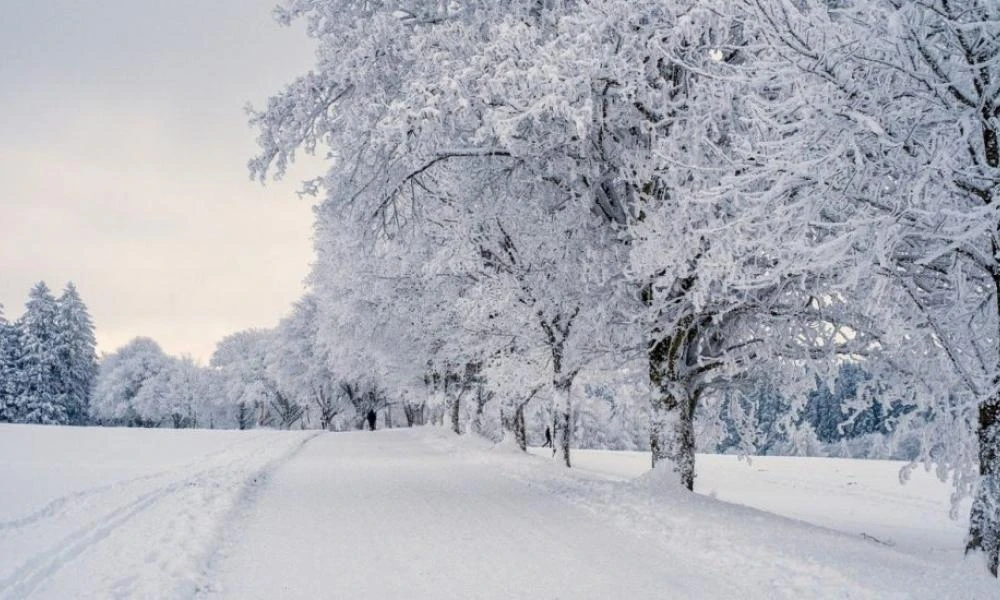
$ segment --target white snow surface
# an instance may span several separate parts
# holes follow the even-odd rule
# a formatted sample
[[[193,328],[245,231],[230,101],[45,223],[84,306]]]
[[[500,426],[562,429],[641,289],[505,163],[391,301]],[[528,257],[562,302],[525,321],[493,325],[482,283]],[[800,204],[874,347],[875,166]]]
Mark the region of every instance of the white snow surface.
[[[114,429],[0,425],[0,598],[180,598],[193,596],[204,581],[204,567],[217,547],[221,532],[233,526],[229,517],[268,471],[287,459],[315,434],[311,432],[222,432],[187,430]]]
[[[679,492],[647,473],[645,454],[576,451],[577,468],[569,471],[548,460],[434,428],[348,433],[183,431],[0,426],[0,598],[747,598],[1000,598],[1000,586],[977,560],[961,557],[963,523],[947,520],[948,488],[923,474],[904,487],[897,481],[898,462],[756,457],[749,465],[732,457],[699,456],[699,490],[717,497]]]
[[[696,461],[696,492],[728,502],[748,506],[853,535],[906,552],[954,562],[962,559],[970,507],[968,500],[959,503],[952,518],[951,485],[919,467],[911,472],[904,486],[899,476],[908,463],[902,461],[768,456],[743,458],[733,455],[698,454]],[[573,450],[573,467],[621,481],[637,478],[650,471],[650,453],[589,450]],[[541,457],[551,457],[551,449],[531,448],[529,452]]]

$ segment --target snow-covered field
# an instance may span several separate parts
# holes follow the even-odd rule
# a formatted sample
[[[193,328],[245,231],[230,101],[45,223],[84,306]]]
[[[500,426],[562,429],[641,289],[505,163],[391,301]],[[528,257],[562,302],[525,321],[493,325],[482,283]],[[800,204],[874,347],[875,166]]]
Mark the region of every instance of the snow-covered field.
[[[0,426],[0,598],[958,598],[999,598],[1000,586],[961,554],[963,522],[948,520],[948,487],[921,472],[906,487],[898,484],[898,463],[831,459],[757,458],[749,465],[733,457],[699,456],[699,495],[677,494],[646,474],[645,454],[577,451],[577,468],[569,473],[546,460],[435,429],[314,435],[309,432],[230,432]]]
[[[925,555],[945,555],[954,560],[961,558],[970,504],[966,501],[958,504],[955,519],[950,518],[952,488],[921,468],[914,469],[903,486],[900,482],[900,473],[907,463],[897,461],[786,457],[753,457],[750,461],[733,456],[698,454],[696,492],[728,502],[737,503],[857,536],[907,552]],[[651,470],[649,453],[576,450],[573,455],[574,467],[619,480],[634,479]],[[532,448],[531,453],[543,457],[551,456],[550,449]]]
[[[203,569],[214,552],[221,533],[232,524],[228,520],[262,475],[292,455],[313,433],[114,429],[0,425],[0,598],[147,598],[192,596],[203,581]]]

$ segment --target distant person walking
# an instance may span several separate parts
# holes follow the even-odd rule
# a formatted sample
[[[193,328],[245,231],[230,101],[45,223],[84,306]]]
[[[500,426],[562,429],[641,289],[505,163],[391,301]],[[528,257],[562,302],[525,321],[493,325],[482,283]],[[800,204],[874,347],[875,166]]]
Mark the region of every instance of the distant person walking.
[[[552,447],[552,443],[551,430],[549,427],[546,427],[545,432],[545,442],[542,447]]]
[[[375,431],[376,427],[377,413],[372,409],[370,409],[367,414],[366,417],[370,431]]]

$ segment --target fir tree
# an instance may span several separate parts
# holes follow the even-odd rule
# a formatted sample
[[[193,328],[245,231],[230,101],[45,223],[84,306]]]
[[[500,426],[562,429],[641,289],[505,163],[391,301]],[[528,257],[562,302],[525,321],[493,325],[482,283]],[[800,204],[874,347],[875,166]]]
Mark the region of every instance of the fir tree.
[[[74,285],[69,282],[58,302],[57,325],[58,329],[56,346],[58,350],[60,383],[63,390],[61,402],[65,408],[68,423],[78,425],[87,423],[91,393],[97,374],[97,366],[96,343],[91,319],[86,307]]]
[[[60,379],[61,373],[59,352],[58,303],[44,282],[39,282],[30,291],[25,313],[17,326],[20,349],[17,365],[18,373],[18,393],[15,399],[15,420],[24,423],[63,424],[68,422],[66,409],[61,402],[63,390]]]
[[[0,307],[0,422],[9,422],[14,420],[14,406],[13,402],[15,391],[15,343],[14,336],[15,332],[13,326],[4,319],[2,304]]]
[[[831,443],[854,438],[871,433],[887,433],[887,416],[881,402],[862,402],[863,386],[871,377],[863,368],[853,363],[845,363],[840,366],[832,391],[825,383],[818,379],[816,389],[809,393],[803,416],[803,420],[812,426],[820,442]],[[866,407],[862,409],[858,408],[862,403]]]

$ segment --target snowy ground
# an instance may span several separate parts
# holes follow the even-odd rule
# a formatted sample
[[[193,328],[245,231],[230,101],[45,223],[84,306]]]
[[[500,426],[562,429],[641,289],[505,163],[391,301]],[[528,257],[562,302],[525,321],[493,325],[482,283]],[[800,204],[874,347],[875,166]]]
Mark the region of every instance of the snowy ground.
[[[235,432],[0,426],[0,598],[156,598],[191,597],[204,580],[204,567],[216,550],[221,533],[234,525],[230,517],[264,474],[288,459],[313,433]]]
[[[1000,586],[974,562],[961,559],[962,524],[947,520],[947,489],[926,475],[901,488],[896,481],[897,463],[840,460],[759,458],[749,466],[730,457],[700,457],[699,489],[720,498],[674,493],[647,476],[625,481],[645,470],[646,456],[626,453],[577,452],[578,468],[569,473],[546,460],[432,429],[314,435],[307,432],[232,432],[0,427],[0,598],[660,598],[999,598]],[[743,503],[823,526],[810,525],[719,500]]]
[[[839,531],[914,554],[943,556],[949,560],[961,560],[970,502],[961,502],[956,508],[956,519],[950,518],[952,487],[920,468],[913,471],[905,484],[900,485],[900,473],[906,463],[898,461],[784,457],[754,457],[749,460],[731,456],[698,454],[696,491],[721,500],[752,507]],[[576,450],[573,455],[574,467],[620,481],[637,478],[650,470],[649,453]],[[541,457],[551,457],[551,450],[533,447],[530,452]]]

